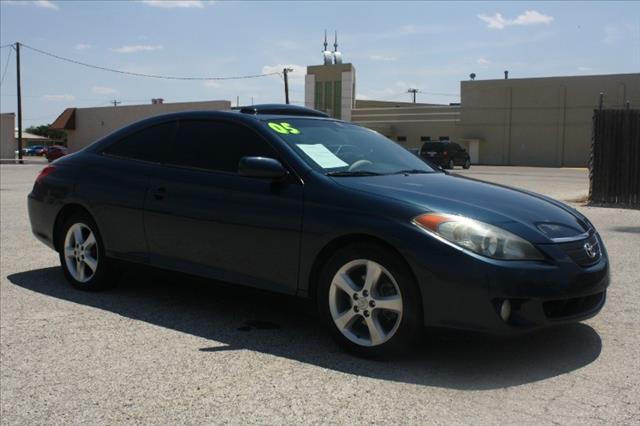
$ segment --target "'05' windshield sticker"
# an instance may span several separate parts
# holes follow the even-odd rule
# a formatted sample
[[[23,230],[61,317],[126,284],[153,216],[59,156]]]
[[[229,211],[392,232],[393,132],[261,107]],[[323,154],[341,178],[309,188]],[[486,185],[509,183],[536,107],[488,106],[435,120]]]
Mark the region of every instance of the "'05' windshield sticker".
[[[284,122],[279,123],[269,122],[268,124],[271,129],[279,133],[284,134],[292,134],[296,135],[302,133],[297,129],[292,126],[288,123]]]

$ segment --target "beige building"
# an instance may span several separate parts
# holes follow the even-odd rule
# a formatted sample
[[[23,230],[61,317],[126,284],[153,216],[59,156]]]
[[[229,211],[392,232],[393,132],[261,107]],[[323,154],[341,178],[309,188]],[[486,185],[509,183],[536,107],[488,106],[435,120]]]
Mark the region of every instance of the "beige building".
[[[0,116],[0,158],[2,160],[15,158],[15,153],[17,149],[17,141],[14,136],[15,122],[15,113],[2,113]]]
[[[153,104],[124,106],[85,108],[68,108],[52,123],[51,128],[55,130],[64,130],[67,134],[69,151],[74,152],[90,144],[104,136],[124,126],[148,117],[174,112],[204,110],[231,110],[231,101],[222,100],[198,102],[170,103],[164,103],[155,101]]]
[[[509,79],[461,82],[461,104],[452,106],[368,101],[356,100],[356,107],[352,112],[352,121],[374,129],[409,148],[419,148],[425,140],[452,139],[469,148],[473,163],[503,165],[586,167],[589,158],[593,109],[598,107],[600,93],[604,94],[604,108],[623,108],[628,100],[636,108],[640,103],[640,74],[617,74],[612,75]]]
[[[640,105],[640,73],[601,75],[490,80],[461,82],[461,103],[460,138],[481,140],[479,161],[484,164],[524,165],[531,166],[569,166],[586,167],[589,158],[591,139],[593,110],[598,107],[600,94],[604,93],[603,104],[604,108],[623,108],[628,100],[635,109]]]

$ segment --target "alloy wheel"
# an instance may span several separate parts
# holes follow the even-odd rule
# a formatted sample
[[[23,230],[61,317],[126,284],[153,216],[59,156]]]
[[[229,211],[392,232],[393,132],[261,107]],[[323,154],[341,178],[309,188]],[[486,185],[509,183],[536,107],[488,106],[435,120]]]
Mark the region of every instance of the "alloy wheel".
[[[82,223],[74,223],[68,230],[65,237],[64,246],[64,257],[67,268],[73,279],[81,283],[85,283],[92,279],[96,272],[98,267],[99,255],[97,242],[93,231],[86,225]]]
[[[366,259],[358,259],[349,262],[342,266],[334,275],[329,290],[329,305],[331,316],[337,328],[347,339],[356,344],[369,347],[381,345],[391,339],[397,331],[402,320],[403,308],[402,296],[398,284],[390,272],[377,262]]]

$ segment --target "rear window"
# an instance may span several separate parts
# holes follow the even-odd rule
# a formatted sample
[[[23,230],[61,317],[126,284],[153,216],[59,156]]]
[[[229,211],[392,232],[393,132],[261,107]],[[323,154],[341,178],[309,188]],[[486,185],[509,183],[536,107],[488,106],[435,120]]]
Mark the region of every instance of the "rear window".
[[[164,160],[168,151],[176,126],[176,122],[169,122],[145,128],[123,138],[108,146],[103,152],[105,154],[118,157],[159,163]]]
[[[433,151],[434,152],[440,152],[444,149],[444,144],[440,142],[426,142],[423,146],[422,151],[425,152]]]

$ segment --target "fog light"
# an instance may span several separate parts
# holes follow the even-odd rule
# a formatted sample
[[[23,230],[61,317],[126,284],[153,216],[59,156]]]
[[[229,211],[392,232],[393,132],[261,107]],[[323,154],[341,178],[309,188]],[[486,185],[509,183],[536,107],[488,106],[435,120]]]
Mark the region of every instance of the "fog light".
[[[507,322],[511,314],[511,304],[509,300],[504,300],[501,305],[500,310],[500,315],[503,321]]]

